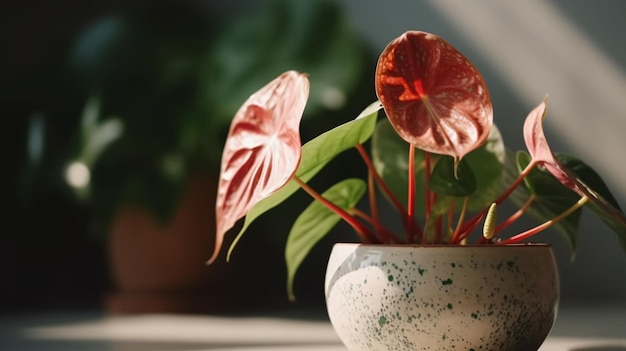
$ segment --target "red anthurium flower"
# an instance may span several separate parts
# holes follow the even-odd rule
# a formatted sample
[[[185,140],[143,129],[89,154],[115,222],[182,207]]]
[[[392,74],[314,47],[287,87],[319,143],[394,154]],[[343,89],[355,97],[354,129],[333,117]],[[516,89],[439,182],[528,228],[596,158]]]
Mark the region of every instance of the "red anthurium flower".
[[[226,232],[258,202],[283,186],[291,179],[299,164],[301,157],[301,142],[299,132],[299,126],[309,93],[309,82],[306,75],[293,71],[287,71],[252,95],[248,99],[240,108],[232,121],[228,137],[224,147],[216,206],[216,217],[217,225],[215,249],[211,261],[215,259],[219,252]]]
[[[375,85],[377,94],[392,125],[399,135],[406,141],[425,151],[453,156],[458,162],[464,155],[480,146],[487,140],[493,120],[493,110],[489,93],[484,80],[474,65],[451,45],[439,37],[429,33],[414,31],[408,31],[390,43],[381,54],[376,68]]]

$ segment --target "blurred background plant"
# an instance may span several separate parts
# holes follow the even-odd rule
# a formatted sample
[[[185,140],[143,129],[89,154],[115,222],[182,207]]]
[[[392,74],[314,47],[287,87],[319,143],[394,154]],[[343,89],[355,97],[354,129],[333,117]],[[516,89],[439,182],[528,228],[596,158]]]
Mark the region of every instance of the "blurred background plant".
[[[62,45],[52,48],[61,59],[49,64],[46,70],[61,70],[50,82],[51,94],[41,98],[54,100],[57,108],[23,106],[32,109],[24,142],[28,147],[25,160],[21,165],[19,196],[25,218],[57,217],[43,222],[56,233],[50,233],[36,225],[22,229],[29,232],[30,240],[7,240],[7,246],[41,242],[41,236],[55,236],[58,242],[78,242],[89,247],[95,271],[68,274],[104,275],[110,268],[105,251],[108,245],[97,239],[107,237],[124,207],[144,208],[163,227],[176,220],[174,216],[184,193],[198,191],[187,188],[190,179],[199,177],[209,179],[218,172],[221,150],[232,116],[248,95],[285,70],[296,69],[311,74],[311,96],[303,123],[311,136],[327,127],[329,120],[351,118],[364,102],[374,99],[368,87],[374,56],[350,27],[339,5],[327,0],[273,0],[244,11],[232,11],[208,1],[121,6],[105,15],[100,14],[83,24],[76,35],[68,36]],[[203,246],[196,249],[205,260],[211,251],[212,229],[205,219],[200,226],[206,230]],[[196,216],[212,217],[214,211],[211,190],[203,186],[206,198]],[[21,284],[34,284],[5,278],[3,283],[15,287],[5,294],[9,299],[20,299]],[[103,283],[96,278],[81,277],[96,291],[105,290],[110,282]],[[56,252],[43,254],[42,261],[66,253],[63,244],[51,246]],[[150,249],[145,239],[132,250],[139,257]],[[21,265],[20,258],[5,256],[7,267]],[[281,247],[276,247],[276,265],[282,265]],[[48,289],[54,290],[59,281],[50,278]],[[260,246],[272,253],[272,244],[264,243]],[[78,235],[91,237],[90,241],[75,240]],[[61,290],[71,290],[76,281]]]
[[[79,37],[73,49],[71,64],[86,92],[90,92],[96,100],[90,100],[83,114],[76,161],[86,164],[93,174],[91,188],[92,206],[105,206],[112,210],[122,203],[132,202],[148,207],[162,219],[166,219],[188,175],[199,172],[213,173],[217,169],[224,137],[233,114],[252,91],[290,67],[308,72],[312,75],[312,98],[307,109],[307,118],[322,118],[331,111],[342,109],[362,78],[366,62],[362,44],[348,26],[338,6],[330,1],[279,1],[270,2],[254,12],[218,24],[207,12],[189,7],[160,7],[155,5],[136,11],[108,17],[93,23]],[[95,124],[97,113],[102,117],[118,116]]]

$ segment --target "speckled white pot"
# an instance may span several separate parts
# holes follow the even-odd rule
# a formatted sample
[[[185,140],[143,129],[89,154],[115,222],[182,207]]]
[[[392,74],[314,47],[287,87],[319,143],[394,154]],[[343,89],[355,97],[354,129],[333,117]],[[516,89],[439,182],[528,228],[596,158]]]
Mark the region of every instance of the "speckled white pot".
[[[555,320],[559,301],[559,277],[552,250],[549,245],[529,245],[431,246],[336,244],[333,248],[326,271],[325,290],[328,313],[334,329],[349,351],[480,350],[537,350],[548,334]]]

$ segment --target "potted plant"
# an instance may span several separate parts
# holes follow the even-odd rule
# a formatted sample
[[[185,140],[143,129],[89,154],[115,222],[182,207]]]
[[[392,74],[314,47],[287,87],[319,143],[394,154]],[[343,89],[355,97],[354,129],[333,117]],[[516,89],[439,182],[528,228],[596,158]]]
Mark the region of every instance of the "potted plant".
[[[543,343],[556,317],[559,295],[558,273],[550,245],[526,242],[528,238],[550,227],[559,229],[575,249],[577,223],[583,207],[589,208],[616,232],[622,246],[626,247],[626,218],[599,175],[574,156],[552,153],[541,126],[546,112],[547,98],[531,111],[524,123],[523,132],[527,150],[514,153],[506,148],[493,120],[493,111],[487,86],[475,65],[439,36],[410,30],[389,43],[379,57],[375,74],[375,89],[379,100],[370,105],[355,119],[334,128],[301,145],[299,123],[308,97],[308,75],[293,71],[286,72],[248,98],[233,119],[223,154],[216,207],[217,225],[216,247],[209,263],[218,257],[226,233],[244,216],[246,218],[227,255],[254,220],[301,189],[315,199],[294,222],[284,251],[288,268],[288,291],[291,298],[294,273],[312,247],[342,219],[353,228],[361,243],[335,243],[327,268],[325,290],[329,318],[348,350],[441,350],[446,349],[535,350]],[[367,179],[344,179],[320,194],[307,183],[339,154],[354,147],[367,166]],[[506,234],[506,228],[527,213],[541,220],[541,224],[520,233]],[[401,232],[390,229],[388,216],[381,216],[379,194],[397,210]],[[520,207],[506,216],[496,214],[499,207],[507,198]],[[359,207],[360,199],[367,193],[368,214]],[[377,118],[382,108],[387,118]],[[370,140],[371,153],[363,146]]]

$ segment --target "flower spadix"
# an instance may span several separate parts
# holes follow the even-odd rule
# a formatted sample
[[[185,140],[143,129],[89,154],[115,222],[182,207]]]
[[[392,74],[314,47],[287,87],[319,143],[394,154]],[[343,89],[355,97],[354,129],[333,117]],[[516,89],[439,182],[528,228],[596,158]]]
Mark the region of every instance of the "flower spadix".
[[[376,92],[393,127],[404,140],[425,151],[452,156],[456,161],[485,142],[489,134],[493,121],[493,110],[489,93],[485,81],[474,65],[451,45],[436,35],[417,31],[408,31],[388,44],[380,56],[377,65],[375,79]]]
[[[237,112],[232,122],[223,152],[216,205],[216,239],[214,252],[209,262],[215,260],[223,243],[225,233],[257,203],[285,185],[292,177],[298,167],[301,157],[301,141],[299,131],[299,126],[309,94],[309,82],[307,76],[295,71],[287,71],[249,97]]]

